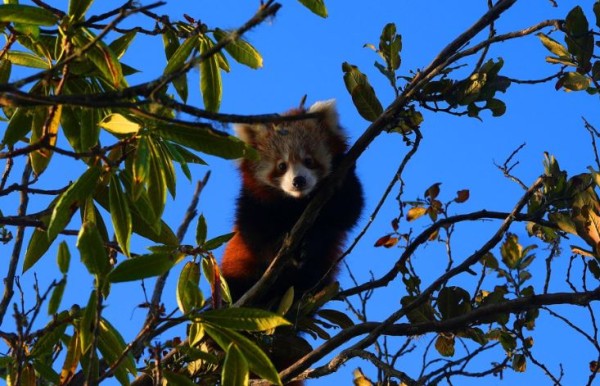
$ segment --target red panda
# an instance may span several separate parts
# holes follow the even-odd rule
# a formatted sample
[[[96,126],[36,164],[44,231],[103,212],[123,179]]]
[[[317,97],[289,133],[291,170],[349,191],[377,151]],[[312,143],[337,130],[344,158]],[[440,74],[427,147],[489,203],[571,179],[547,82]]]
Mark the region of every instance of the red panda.
[[[320,182],[336,167],[348,148],[346,137],[339,125],[334,99],[315,103],[307,110],[301,108],[288,111],[285,115],[294,115],[306,113],[321,113],[319,119],[314,118],[277,124],[241,124],[234,126],[238,137],[255,148],[260,156],[258,160],[243,159],[239,166],[242,178],[242,185],[236,208],[234,229],[235,234],[226,246],[222,262],[222,273],[229,286],[233,300],[239,299],[262,275],[280,248],[285,235],[289,232],[303,212]],[[281,297],[289,287],[293,286],[297,299],[308,291],[321,288],[333,282],[337,273],[336,264],[348,231],[356,224],[363,206],[362,188],[353,168],[348,173],[342,185],[324,207],[303,241],[300,255],[296,259],[297,264],[281,274],[265,296],[264,301]]]

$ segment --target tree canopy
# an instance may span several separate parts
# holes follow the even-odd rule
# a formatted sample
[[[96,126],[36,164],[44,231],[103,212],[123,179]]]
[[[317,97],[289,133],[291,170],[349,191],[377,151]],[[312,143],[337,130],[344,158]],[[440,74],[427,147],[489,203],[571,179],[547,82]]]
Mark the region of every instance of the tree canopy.
[[[230,22],[216,25],[204,18],[202,8],[171,12],[167,2],[107,4],[86,0],[60,2],[5,0],[0,7],[0,24],[5,39],[0,51],[0,159],[4,166],[0,179],[0,242],[5,262],[0,310],[0,374],[9,385],[62,384],[99,384],[115,378],[121,384],[233,385],[285,383],[293,379],[334,379],[358,385],[432,385],[531,376],[542,384],[572,384],[571,373],[591,386],[597,377],[600,358],[597,303],[600,298],[600,157],[596,144],[600,134],[592,117],[584,117],[579,129],[590,136],[572,154],[593,160],[587,169],[566,171],[552,153],[544,153],[538,171],[523,173],[518,167],[525,144],[516,146],[497,166],[498,174],[491,184],[509,183],[520,195],[501,209],[493,199],[478,198],[475,209],[469,179],[458,189],[447,191],[443,175],[419,175],[417,188],[410,169],[420,162],[445,162],[442,153],[427,153],[427,140],[436,134],[427,123],[500,120],[511,110],[511,90],[535,87],[595,104],[600,90],[600,1],[575,2],[561,18],[537,20],[526,27],[503,23],[516,0],[480,1],[486,9],[456,36],[444,35],[442,48],[432,58],[409,69],[401,17],[391,11],[377,36],[361,36],[365,46],[360,58],[349,55],[338,66],[346,98],[361,118],[355,141],[337,169],[325,180],[260,281],[234,303],[218,268],[221,248],[234,234],[214,234],[211,219],[199,213],[205,189],[219,189],[207,168],[207,161],[258,157],[256,150],[230,134],[231,123],[275,123],[314,118],[314,114],[287,116],[221,110],[226,95],[245,92],[250,99],[259,96],[227,81],[226,74],[263,68],[263,56],[257,46],[270,44],[250,39],[249,35],[282,17],[288,5],[263,0],[233,29]],[[270,311],[253,307],[253,301],[267,292],[275,277],[301,253],[303,237],[346,173],[369,154],[377,141],[396,141],[389,153],[378,155],[365,172],[387,186],[380,193],[368,188],[370,206],[338,262],[349,270],[343,281],[294,302],[292,289]],[[501,47],[530,38],[547,52],[537,63],[524,63]],[[300,359],[286,369],[276,369],[269,358],[274,351],[300,347]],[[322,0],[299,0],[313,19],[326,21],[330,10]],[[126,63],[133,52],[161,68],[156,75]],[[502,133],[490,133],[491,142],[449,149],[472,158],[472,147],[492,148]],[[560,359],[578,351],[590,356],[578,366],[563,366]],[[531,78],[520,79],[505,69],[526,65]],[[553,343],[557,335],[573,337],[573,346],[563,348]],[[280,343],[275,332],[291,328],[296,332]],[[160,47],[161,57],[156,57],[145,47]],[[277,47],[283,57],[295,47]],[[559,6],[555,0],[531,8]],[[318,61],[306,54],[307,66]],[[350,362],[352,375],[341,368]],[[375,58],[373,68],[362,64]],[[362,260],[360,270],[351,262]]]

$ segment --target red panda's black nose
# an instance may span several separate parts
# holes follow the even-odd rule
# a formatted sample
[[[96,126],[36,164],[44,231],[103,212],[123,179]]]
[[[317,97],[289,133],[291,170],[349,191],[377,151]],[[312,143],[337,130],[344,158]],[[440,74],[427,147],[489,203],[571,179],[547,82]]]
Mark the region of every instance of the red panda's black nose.
[[[306,185],[306,178],[303,176],[295,176],[292,183],[294,188],[299,189],[303,189]]]

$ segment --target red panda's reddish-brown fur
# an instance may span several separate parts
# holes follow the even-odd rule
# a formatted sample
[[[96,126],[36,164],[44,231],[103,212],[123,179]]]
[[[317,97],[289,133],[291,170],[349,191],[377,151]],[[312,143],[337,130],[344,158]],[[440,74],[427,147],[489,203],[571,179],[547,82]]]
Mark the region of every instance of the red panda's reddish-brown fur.
[[[235,234],[226,247],[221,265],[222,273],[229,286],[234,301],[244,294],[262,275],[280,248],[285,235],[289,232],[308,204],[319,182],[335,168],[348,148],[345,135],[339,126],[334,101],[316,102],[309,110],[295,109],[285,114],[301,114],[307,112],[321,113],[321,119],[310,119],[278,124],[236,125],[236,132],[240,138],[257,149],[260,158],[256,160],[244,159],[239,166],[242,178],[242,185],[236,208],[234,229]],[[339,190],[326,204],[302,242],[301,252],[295,259],[293,267],[282,273],[258,305],[263,305],[282,296],[289,287],[293,286],[297,299],[307,292],[317,290],[333,282],[337,271],[336,265],[347,233],[357,222],[363,206],[362,188],[354,170],[350,170]]]

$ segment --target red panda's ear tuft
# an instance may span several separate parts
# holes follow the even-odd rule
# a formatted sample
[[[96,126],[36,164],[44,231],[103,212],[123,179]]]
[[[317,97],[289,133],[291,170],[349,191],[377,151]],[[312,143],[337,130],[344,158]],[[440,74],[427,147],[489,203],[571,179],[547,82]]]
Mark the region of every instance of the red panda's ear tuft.
[[[336,102],[334,98],[329,100],[315,102],[309,109],[308,112],[311,113],[321,113],[323,116],[322,121],[328,129],[332,131],[337,134],[341,134],[339,126],[339,120],[337,111],[336,106]]]
[[[252,146],[255,146],[268,135],[268,130],[266,126],[262,124],[237,124],[233,126],[236,136],[246,143]]]

